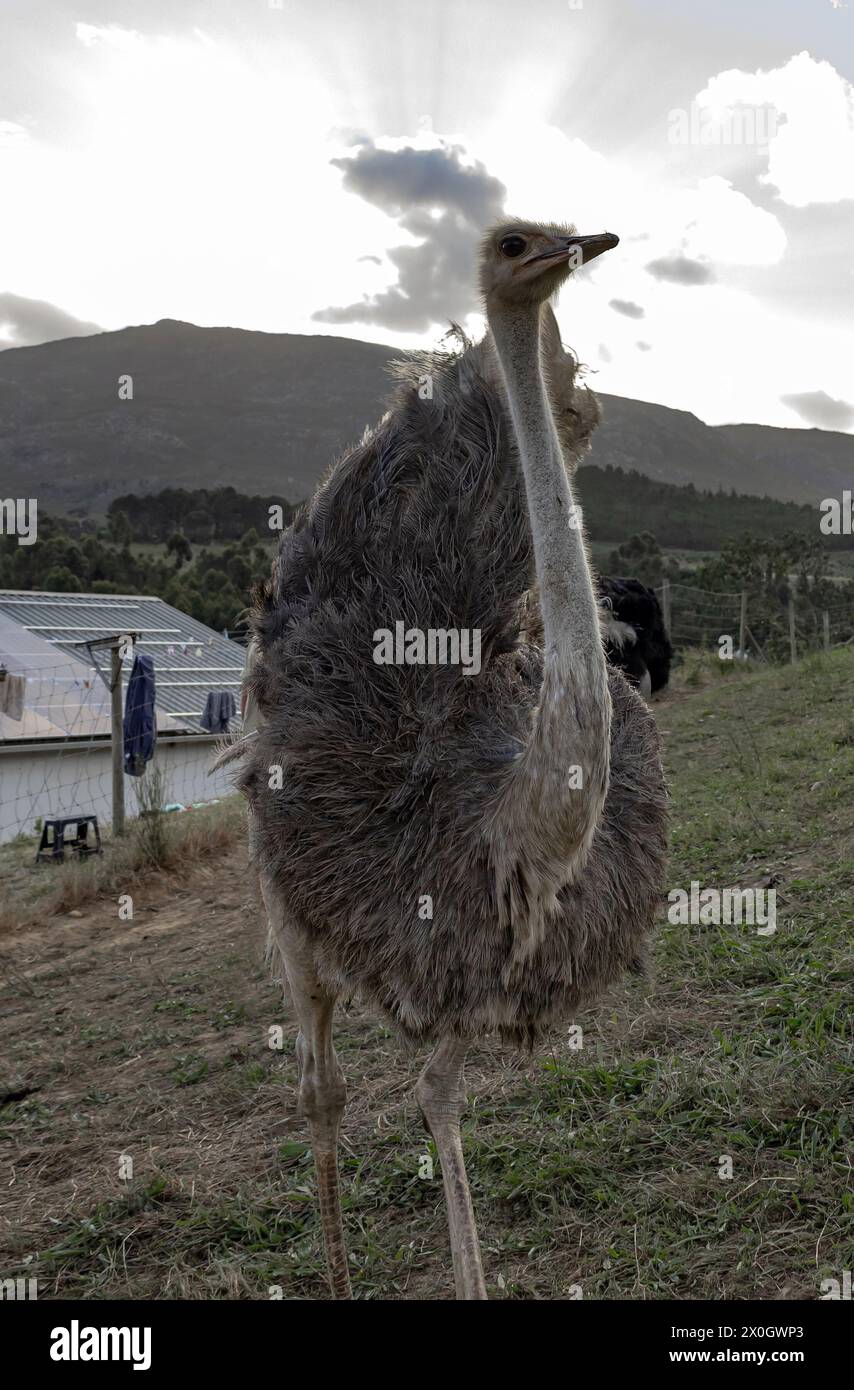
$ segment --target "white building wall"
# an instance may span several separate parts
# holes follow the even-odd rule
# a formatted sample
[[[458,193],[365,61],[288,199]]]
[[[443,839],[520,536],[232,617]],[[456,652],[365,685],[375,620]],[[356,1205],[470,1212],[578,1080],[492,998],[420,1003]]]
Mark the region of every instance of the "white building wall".
[[[102,742],[88,748],[77,748],[65,743],[51,750],[19,751],[0,747],[0,842],[6,842],[19,834],[34,835],[36,819],[78,814],[96,814],[102,831],[109,828],[111,820],[112,761],[109,742]],[[166,801],[185,804],[207,801],[232,793],[231,769],[226,768],[207,775],[216,747],[216,739],[201,737],[180,742],[159,739],[153,763],[163,769],[166,780]],[[140,779],[125,775],[125,805],[128,818],[138,814],[134,787]]]

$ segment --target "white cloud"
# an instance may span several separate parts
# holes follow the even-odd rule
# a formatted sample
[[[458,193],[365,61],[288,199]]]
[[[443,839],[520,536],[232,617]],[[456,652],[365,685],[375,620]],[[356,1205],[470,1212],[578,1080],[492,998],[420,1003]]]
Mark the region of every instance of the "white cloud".
[[[805,50],[777,69],[750,73],[735,68],[717,74],[695,98],[700,106],[717,111],[738,107],[772,105],[781,118],[767,146],[768,168],[759,181],[777,189],[782,200],[793,207],[804,207],[814,203],[833,203],[854,197],[854,87],[828,62],[815,60]]]
[[[850,362],[854,356],[854,333],[771,311],[749,293],[721,284],[711,284],[698,291],[648,277],[643,290],[644,307],[643,338],[652,350],[637,351],[637,323],[607,311],[606,296],[632,282],[633,276],[611,253],[601,258],[600,283],[579,277],[565,289],[557,310],[563,337],[597,373],[590,380],[596,390],[651,401],[690,411],[710,424],[751,420],[783,427],[804,423],[781,397],[819,391],[839,400],[851,399]],[[605,322],[608,330],[608,359],[595,351]],[[695,294],[702,293],[702,313],[697,314]]]
[[[143,40],[143,36],[136,31],[126,29],[118,25],[98,26],[77,21],[75,28],[76,37],[85,47],[93,47],[100,44],[116,49],[128,51]]]
[[[10,148],[19,147],[29,139],[29,133],[23,125],[10,120],[0,120],[0,148]]]
[[[683,227],[681,249],[689,257],[737,265],[765,265],[778,263],[785,253],[786,235],[778,219],[772,214],[757,206],[745,195],[733,188],[729,181],[718,175],[700,180],[697,188],[679,193],[671,201],[669,213]]]
[[[309,316],[324,302],[344,302],[365,279],[357,257],[385,250],[391,222],[378,210],[344,195],[330,159],[338,151],[328,127],[347,124],[338,93],[302,47],[284,34],[275,50],[249,49],[196,32],[165,36],[109,26],[79,25],[74,63],[63,70],[63,89],[73,118],[48,139],[7,121],[0,135],[0,174],[5,216],[0,221],[0,260],[10,292],[63,305],[71,314],[115,328],[165,317],[274,330],[317,332]]]
[[[459,137],[508,188],[507,209],[511,214],[538,220],[573,220],[583,231],[620,230],[615,224],[641,198],[642,186],[639,173],[627,163],[619,168],[579,138],[568,136],[554,125],[534,123],[527,111],[516,140],[508,139],[508,125],[503,123],[487,132],[475,141]]]
[[[622,237],[621,259],[628,255],[639,263],[680,251],[687,258],[741,266],[773,265],[783,258],[787,238],[777,216],[757,206],[725,178],[717,175],[700,179],[696,186],[670,189],[660,184],[651,192],[645,170],[634,160],[605,157],[577,138],[570,138],[552,125],[532,126],[526,121],[523,140],[515,145],[501,138],[477,140],[475,152],[489,170],[508,187],[507,210],[528,217],[548,219],[572,218],[582,231],[613,230]]]

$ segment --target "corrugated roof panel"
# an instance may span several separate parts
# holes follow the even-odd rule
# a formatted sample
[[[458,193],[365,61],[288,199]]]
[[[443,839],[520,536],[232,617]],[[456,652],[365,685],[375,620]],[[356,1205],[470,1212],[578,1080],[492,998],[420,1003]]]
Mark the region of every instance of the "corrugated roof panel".
[[[0,590],[0,662],[7,648],[7,669],[29,675],[27,708],[69,733],[109,733],[109,696],[97,673],[89,689],[81,682],[90,677],[93,661],[107,673],[110,653],[96,647],[92,656],[76,643],[124,632],[140,634],[136,647],[154,659],[158,728],[165,732],[168,727],[203,733],[199,720],[210,690],[231,690],[238,705],[246,649],[154,596],[70,594]],[[123,665],[124,681],[129,677],[133,659],[129,654]],[[57,699],[58,681],[68,689]],[[43,672],[38,690],[33,678]]]

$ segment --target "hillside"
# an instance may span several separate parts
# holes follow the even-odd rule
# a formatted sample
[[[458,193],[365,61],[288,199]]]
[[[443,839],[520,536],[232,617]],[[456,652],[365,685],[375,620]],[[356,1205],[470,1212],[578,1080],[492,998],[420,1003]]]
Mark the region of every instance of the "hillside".
[[[813,429],[785,429],[753,424],[709,427],[692,414],[659,405],[600,393],[604,418],[595,438],[589,461],[602,468],[609,465],[636,470],[656,480],[716,491],[720,487],[740,493],[810,504],[814,509],[825,496],[839,496],[843,488],[850,487],[854,468],[854,435]]]
[[[0,352],[0,471],[5,495],[37,496],[46,509],[99,513],[118,495],[177,487],[236,485],[241,492],[277,492],[295,501],[309,493],[333,457],[381,413],[389,387],[386,365],[397,354],[391,348],[338,337],[262,333],[161,320],[156,324]],[[634,469],[658,481],[730,490],[810,503],[840,492],[854,477],[854,437],[820,430],[784,430],[755,425],[708,427],[688,412],[603,394],[605,416],[590,459],[596,465]],[[133,401],[118,400],[118,377],[133,377]]]
[[[377,413],[388,384],[389,349],[340,338],[274,335],[231,329],[205,329],[165,319],[155,324],[0,353],[0,468],[6,493],[37,496],[47,509],[103,511],[114,496],[175,486],[235,484],[243,491],[281,492],[296,499],[309,493],[337,451],[354,439]],[[118,400],[118,378],[129,373],[133,378],[134,401]]]
[[[854,471],[854,436],[844,433],[811,429],[782,429],[750,424],[720,426],[715,433],[750,461],[753,479],[764,477],[769,495],[807,500],[814,505],[816,496],[839,496],[843,488],[851,488]],[[829,487],[820,493],[814,492],[811,479],[826,479]],[[808,481],[808,496],[804,491],[803,479]],[[777,491],[772,490],[772,482],[776,478]]]

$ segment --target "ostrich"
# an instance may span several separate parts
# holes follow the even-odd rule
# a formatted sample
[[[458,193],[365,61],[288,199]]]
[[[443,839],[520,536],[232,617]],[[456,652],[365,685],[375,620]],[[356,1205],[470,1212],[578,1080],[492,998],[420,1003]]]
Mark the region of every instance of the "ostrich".
[[[283,538],[269,578],[255,593],[247,690],[256,728],[225,755],[244,757],[237,783],[248,798],[251,846],[273,940],[282,962],[298,1022],[299,1106],[309,1125],[332,1296],[351,1294],[339,1193],[337,1149],[346,1088],[331,1036],[335,1000],[355,994],[384,1013],[406,1040],[435,1045],[414,1089],[441,1163],[457,1298],[484,1299],[486,1288],[461,1141],[465,1057],[472,1041],[490,1033],[531,1047],[549,1027],[567,1022],[625,970],[640,969],[662,885],[666,848],[665,793],[654,721],[640,697],[605,661],[593,584],[543,372],[551,352],[548,302],[572,270],[618,243],[613,235],[579,236],[572,228],[511,222],[488,231],[481,245],[480,280],[490,332],[476,349],[433,357],[431,399],[419,389],[422,363],[403,367],[391,410],[334,469]],[[408,628],[478,630],[483,664],[477,676],[452,665],[375,661],[377,636],[401,619]],[[523,641],[519,613],[536,579],[544,629],[541,647]]]
[[[654,591],[637,579],[599,577],[598,586],[601,598],[606,607],[601,625],[607,658],[614,665],[620,668],[631,682],[647,697],[668,685],[673,650],[665,626],[661,605]]]
[[[597,586],[600,599],[600,632],[608,662],[622,672],[644,697],[648,698],[668,685],[673,649],[666,632],[662,610],[654,591],[635,579],[598,577]],[[543,640],[542,620],[535,590],[524,599],[522,622],[526,640],[541,644]]]

